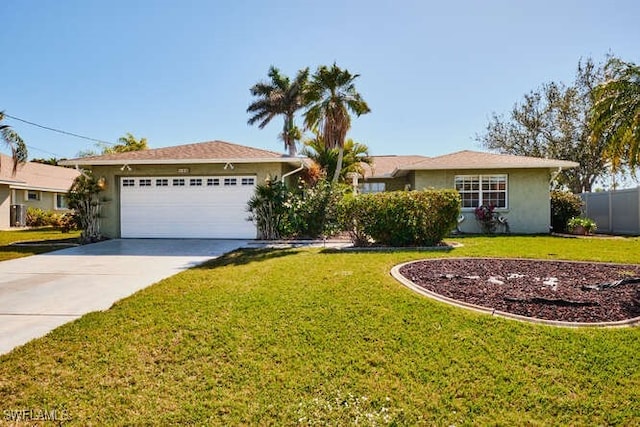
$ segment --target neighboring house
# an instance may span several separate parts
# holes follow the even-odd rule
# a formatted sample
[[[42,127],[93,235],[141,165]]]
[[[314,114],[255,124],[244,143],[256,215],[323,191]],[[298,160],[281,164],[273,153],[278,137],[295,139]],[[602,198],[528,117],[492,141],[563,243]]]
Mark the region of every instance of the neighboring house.
[[[67,211],[66,195],[75,178],[80,173],[73,169],[30,162],[19,164],[16,174],[12,172],[13,162],[10,156],[0,155],[0,229],[6,229],[12,226],[24,226],[23,219],[26,208],[31,207],[51,211]],[[12,215],[15,220],[11,223]]]
[[[192,144],[68,160],[61,163],[91,170],[96,177],[103,178],[106,185],[104,195],[106,200],[101,211],[101,233],[107,237],[140,238],[231,238],[254,239],[257,235],[255,225],[248,220],[247,203],[254,192],[256,184],[263,183],[268,179],[281,179],[291,173],[299,171],[303,160],[273,152],[221,141],[212,141]]]
[[[62,163],[91,170],[106,183],[105,203],[102,209],[101,232],[108,237],[139,238],[256,238],[256,226],[247,220],[247,202],[254,192],[255,185],[270,179],[292,178],[301,170],[303,159],[290,157],[270,151],[219,141],[178,146],[68,160]],[[458,225],[463,232],[480,232],[474,217],[474,208],[480,204],[495,204],[499,213],[507,217],[512,233],[548,233],[550,224],[550,181],[559,170],[578,166],[573,162],[465,151],[431,158],[423,156],[374,156],[372,167],[365,165],[365,175],[358,185],[363,192],[434,188],[456,188],[462,195],[464,220]]]
[[[385,171],[385,177],[377,173],[370,176],[365,175],[364,180],[360,185],[382,183],[394,189],[405,188],[420,190],[428,188],[443,189],[455,189],[460,192],[462,200],[462,217],[458,228],[463,232],[480,232],[481,230],[475,219],[474,211],[477,206],[494,204],[498,213],[506,218],[512,233],[548,233],[550,229],[550,183],[559,171],[579,166],[576,162],[531,157],[495,154],[466,150],[437,157],[426,158],[413,162],[414,156],[409,156],[407,163],[398,165],[391,172],[389,167],[376,167],[378,157],[374,157],[373,170],[381,169]],[[382,164],[387,165],[391,156],[381,156]]]

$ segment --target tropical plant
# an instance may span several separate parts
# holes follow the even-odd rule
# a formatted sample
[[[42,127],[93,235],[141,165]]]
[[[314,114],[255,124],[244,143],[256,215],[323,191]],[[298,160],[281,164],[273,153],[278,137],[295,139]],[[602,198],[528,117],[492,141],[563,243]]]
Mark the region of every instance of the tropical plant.
[[[103,201],[100,195],[104,188],[104,183],[102,179],[96,178],[90,171],[86,171],[74,179],[67,196],[68,207],[74,210],[78,226],[81,230],[80,243],[90,243],[98,241],[102,239],[100,231],[100,212]]]
[[[147,150],[148,148],[148,143],[146,138],[137,139],[134,135],[130,133],[126,133],[125,136],[118,138],[118,144],[108,147],[103,148],[103,154],[107,154]]]
[[[311,79],[308,90],[305,96],[307,108],[304,114],[306,129],[318,129],[322,140],[329,149],[338,148],[338,156],[332,180],[335,184],[339,179],[342,168],[346,135],[351,126],[351,112],[357,116],[371,112],[367,104],[356,90],[354,82],[359,75],[351,73],[347,70],[343,70],[334,63],[331,67],[323,66],[318,67]]]
[[[327,176],[334,176],[336,170],[339,153],[339,148],[328,148],[320,135],[316,132],[315,137],[304,141],[304,146],[300,153],[314,161]],[[364,144],[356,142],[349,138],[344,142],[342,168],[339,174],[339,180],[344,182],[348,179],[348,175],[352,173],[363,175],[364,171],[363,164],[367,164],[371,165],[373,162],[368,153],[368,147]]]
[[[615,170],[625,163],[632,170],[640,164],[640,66],[612,57],[608,62],[605,68],[605,73],[607,80],[595,88],[594,92],[595,102],[591,119],[592,134],[594,139],[603,139],[606,143],[605,155]]]
[[[275,117],[280,115],[284,116],[284,125],[280,137],[284,142],[285,148],[293,158],[296,154],[296,141],[301,138],[301,133],[295,124],[295,113],[304,106],[304,93],[306,88],[309,72],[308,68],[299,70],[294,80],[282,74],[278,68],[271,66],[268,73],[270,82],[259,82],[250,88],[251,95],[257,99],[247,107],[247,112],[253,114],[248,121],[249,126],[259,122],[258,126],[261,130]]]
[[[11,126],[2,123],[5,117],[4,111],[0,111],[0,135],[5,146],[11,150],[13,162],[12,174],[17,173],[17,168],[20,163],[25,163],[28,157],[27,146],[20,136],[13,130]]]
[[[285,185],[276,178],[267,180],[264,184],[258,184],[253,195],[248,202],[247,209],[250,214],[248,220],[253,221],[256,225],[259,239],[272,240],[281,238],[285,232],[288,208],[285,205],[288,199],[288,192]]]

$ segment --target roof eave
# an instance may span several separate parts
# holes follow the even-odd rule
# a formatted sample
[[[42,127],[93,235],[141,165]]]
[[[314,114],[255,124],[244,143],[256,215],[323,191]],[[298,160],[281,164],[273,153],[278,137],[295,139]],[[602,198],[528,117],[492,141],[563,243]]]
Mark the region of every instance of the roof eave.
[[[46,187],[36,186],[25,184],[16,184],[14,185],[9,185],[10,189],[21,190],[27,190],[40,191],[56,193],[67,193],[70,188],[60,188]]]
[[[126,159],[92,160],[74,159],[61,161],[60,164],[64,166],[105,166],[128,165],[164,165],[187,164],[215,164],[238,163],[288,163],[298,165],[302,158],[294,157],[284,157],[282,158],[239,158],[217,159]]]
[[[570,164],[560,164],[538,165],[539,166],[531,165],[486,165],[482,166],[472,165],[463,165],[451,167],[405,167],[397,168],[392,174],[392,176],[403,176],[412,171],[434,171],[457,170],[488,170],[503,169],[507,170],[522,169],[544,169],[555,170],[559,169],[563,170],[578,167],[579,163],[574,163]]]

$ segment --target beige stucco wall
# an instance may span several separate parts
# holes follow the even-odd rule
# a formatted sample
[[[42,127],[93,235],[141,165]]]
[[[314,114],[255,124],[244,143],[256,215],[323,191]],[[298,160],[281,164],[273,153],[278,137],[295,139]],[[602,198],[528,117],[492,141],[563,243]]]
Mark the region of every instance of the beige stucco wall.
[[[24,205],[28,207],[37,208],[47,211],[55,211],[64,212],[67,210],[60,210],[56,209],[56,194],[67,194],[63,192],[59,193],[43,191],[31,190],[36,191],[40,194],[40,200],[28,200],[27,195],[27,190],[20,189],[16,189],[14,192],[14,197],[13,204],[20,204]]]
[[[396,191],[405,190],[405,185],[408,184],[406,177],[400,177],[396,178],[372,178],[364,180],[361,180],[361,182],[372,183],[385,182],[385,191]]]
[[[507,208],[498,210],[502,215],[508,218],[509,227],[512,233],[534,234],[539,233],[549,233],[550,229],[550,172],[545,169],[519,169],[515,170],[475,170],[453,171],[416,171],[414,175],[410,176],[412,187],[418,190],[429,188],[443,189],[454,188],[455,175],[489,175],[506,174],[508,178],[508,195]],[[476,233],[481,231],[475,219],[473,209],[463,209],[464,220],[459,227],[462,232]]]
[[[0,185],[0,229],[8,229],[10,226],[10,219],[11,191],[8,185]]]
[[[126,176],[150,176],[154,177],[171,176],[202,176],[211,175],[222,176],[255,175],[258,184],[264,183],[268,177],[281,177],[286,173],[294,169],[287,164],[277,163],[234,164],[234,169],[224,169],[225,164],[199,164],[149,165],[130,165],[131,170],[122,171],[120,166],[95,166],[90,168],[96,177],[104,177],[108,186],[101,195],[106,199],[102,206],[100,230],[103,235],[110,238],[116,238],[120,236],[120,210],[119,198],[120,178]],[[178,173],[178,168],[189,168],[189,173]]]

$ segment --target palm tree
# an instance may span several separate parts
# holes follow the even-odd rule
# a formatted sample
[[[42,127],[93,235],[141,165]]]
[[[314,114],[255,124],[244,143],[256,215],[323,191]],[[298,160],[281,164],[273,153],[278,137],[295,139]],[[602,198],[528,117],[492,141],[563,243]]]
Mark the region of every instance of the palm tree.
[[[14,175],[17,171],[18,164],[26,162],[28,155],[26,145],[20,136],[9,126],[1,123],[5,116],[4,111],[0,111],[0,134],[4,145],[11,149],[13,161],[13,167],[12,171]]]
[[[369,107],[355,88],[354,81],[360,75],[351,73],[347,70],[342,70],[334,63],[332,67],[320,66],[312,77],[306,97],[308,107],[305,113],[305,124],[307,129],[319,129],[322,139],[328,148],[338,148],[338,158],[332,181],[337,183],[342,167],[344,151],[344,146],[346,135],[351,126],[351,119],[350,112],[359,116],[370,112]]]
[[[609,78],[594,89],[595,100],[591,122],[594,139],[602,136],[607,146],[605,153],[616,171],[624,162],[632,169],[640,164],[640,67],[632,63],[623,61],[615,57],[609,59],[605,71]]]
[[[102,154],[109,154],[126,152],[148,150],[148,145],[147,138],[142,138],[138,139],[131,133],[127,132],[125,136],[118,138],[118,144],[114,145],[110,147],[105,147]]]
[[[305,141],[301,153],[316,163],[326,176],[334,176],[336,170],[339,154],[339,148],[328,148],[320,135],[316,133],[314,138]],[[364,169],[362,164],[372,164],[372,159],[369,157],[368,148],[365,144],[358,143],[349,138],[345,141],[343,149],[343,161],[339,176],[340,181],[346,181],[350,173],[364,174]]]
[[[259,122],[259,128],[263,129],[274,117],[280,115],[284,116],[284,123],[283,130],[280,136],[284,142],[285,148],[293,158],[296,154],[296,140],[300,140],[300,132],[294,123],[295,113],[303,107],[304,95],[309,73],[309,68],[300,70],[293,81],[281,74],[278,68],[271,66],[268,73],[270,83],[259,82],[250,88],[251,95],[258,98],[248,106],[247,111],[253,114],[248,121],[249,126]]]

